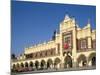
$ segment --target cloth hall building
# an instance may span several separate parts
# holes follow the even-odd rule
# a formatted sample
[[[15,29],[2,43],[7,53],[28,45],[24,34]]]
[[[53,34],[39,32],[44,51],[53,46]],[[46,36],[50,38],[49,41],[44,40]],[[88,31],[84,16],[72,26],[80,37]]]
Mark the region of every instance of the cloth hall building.
[[[96,66],[96,30],[93,30],[89,21],[87,23],[83,28],[80,28],[76,23],[76,22],[75,18],[71,17],[68,15],[66,15],[64,19],[59,25],[59,32],[55,32],[52,40],[39,44],[26,48],[25,49],[23,54],[21,54],[23,55],[16,58],[18,59],[12,60],[11,61],[11,69],[14,70],[21,71],[25,71],[25,69],[32,70],[37,70],[42,69],[40,70],[47,69],[61,69],[68,68],[83,67]]]

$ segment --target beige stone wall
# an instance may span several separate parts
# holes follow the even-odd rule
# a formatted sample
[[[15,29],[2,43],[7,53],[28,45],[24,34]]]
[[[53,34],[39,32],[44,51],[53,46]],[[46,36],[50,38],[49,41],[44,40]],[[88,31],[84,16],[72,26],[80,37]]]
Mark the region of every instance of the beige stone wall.
[[[28,48],[25,48],[25,54],[28,54],[36,52],[43,51],[51,48],[55,48],[56,46],[56,45],[55,41],[48,41],[50,42],[45,42],[41,44],[36,45]]]
[[[92,49],[92,41],[90,40],[95,40],[96,38],[96,31],[91,29],[91,26],[89,22],[85,27],[81,28],[78,27],[78,25],[76,25],[75,20],[74,18],[70,18],[67,14],[64,19],[60,24],[59,27],[59,31],[61,32],[57,33],[56,34],[56,38],[57,39],[46,42],[36,45],[33,46],[28,48],[25,48],[24,54],[27,54],[34,53],[47,50],[52,48],[56,48],[56,52],[55,56],[46,57],[42,58],[32,59],[27,60],[23,59],[25,60],[21,60],[14,62],[13,61],[11,65],[19,63],[19,64],[27,62],[29,63],[30,61],[34,62],[37,61],[41,62],[41,60],[45,60],[46,63],[48,59],[52,59],[53,63],[57,57],[58,58],[60,59],[59,65],[60,63],[60,68],[62,67],[64,66],[62,66],[65,61],[64,60],[66,56],[63,55],[63,51],[62,44],[63,46],[62,41],[62,36],[63,38],[62,34],[65,33],[69,33],[67,32],[72,31],[72,40],[73,44],[72,42],[73,47],[71,51],[72,55],[71,54],[72,62],[73,66],[76,67],[76,64],[80,55],[82,55],[86,56],[87,60],[89,56],[89,55],[93,53],[96,53],[96,50],[94,49]],[[87,38],[88,46],[87,44],[88,48],[85,52],[85,50],[83,51],[80,50],[80,52],[77,51],[77,39],[81,39],[82,38]],[[60,44],[60,54],[58,54],[58,49],[57,44]]]

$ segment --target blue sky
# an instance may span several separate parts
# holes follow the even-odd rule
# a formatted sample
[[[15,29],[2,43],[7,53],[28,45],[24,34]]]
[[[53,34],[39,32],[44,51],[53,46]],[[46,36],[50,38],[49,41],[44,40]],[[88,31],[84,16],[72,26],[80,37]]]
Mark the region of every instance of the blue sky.
[[[11,49],[11,53],[15,53],[17,55],[21,54],[24,50],[25,47],[27,47],[31,46],[35,44],[38,44],[39,42],[43,42],[43,41],[51,39],[54,30],[59,28],[59,24],[64,18],[65,14],[69,14],[71,16],[75,17],[77,22],[78,23],[80,27],[84,27],[87,23],[89,18],[91,23],[92,29],[94,29],[96,28],[95,24],[96,26],[96,15],[95,17],[96,12],[96,8],[95,6],[91,6],[75,5],[62,4],[46,3],[32,2],[16,1],[12,1],[11,6],[11,17],[12,21],[11,23],[12,29],[11,33],[12,35],[11,42],[12,44]]]

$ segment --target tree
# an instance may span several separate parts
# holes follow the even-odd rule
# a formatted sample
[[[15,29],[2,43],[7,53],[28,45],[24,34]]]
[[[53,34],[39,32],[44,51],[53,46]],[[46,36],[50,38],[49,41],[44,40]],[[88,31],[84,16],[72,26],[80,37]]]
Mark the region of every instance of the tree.
[[[11,59],[16,59],[16,55],[14,53],[12,54],[11,55]]]

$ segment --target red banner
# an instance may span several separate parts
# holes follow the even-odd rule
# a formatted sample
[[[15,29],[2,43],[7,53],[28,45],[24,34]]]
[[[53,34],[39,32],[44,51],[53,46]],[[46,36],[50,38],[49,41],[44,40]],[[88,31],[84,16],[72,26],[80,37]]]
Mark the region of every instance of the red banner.
[[[64,43],[64,49],[68,49],[69,47],[70,46],[66,43]]]

